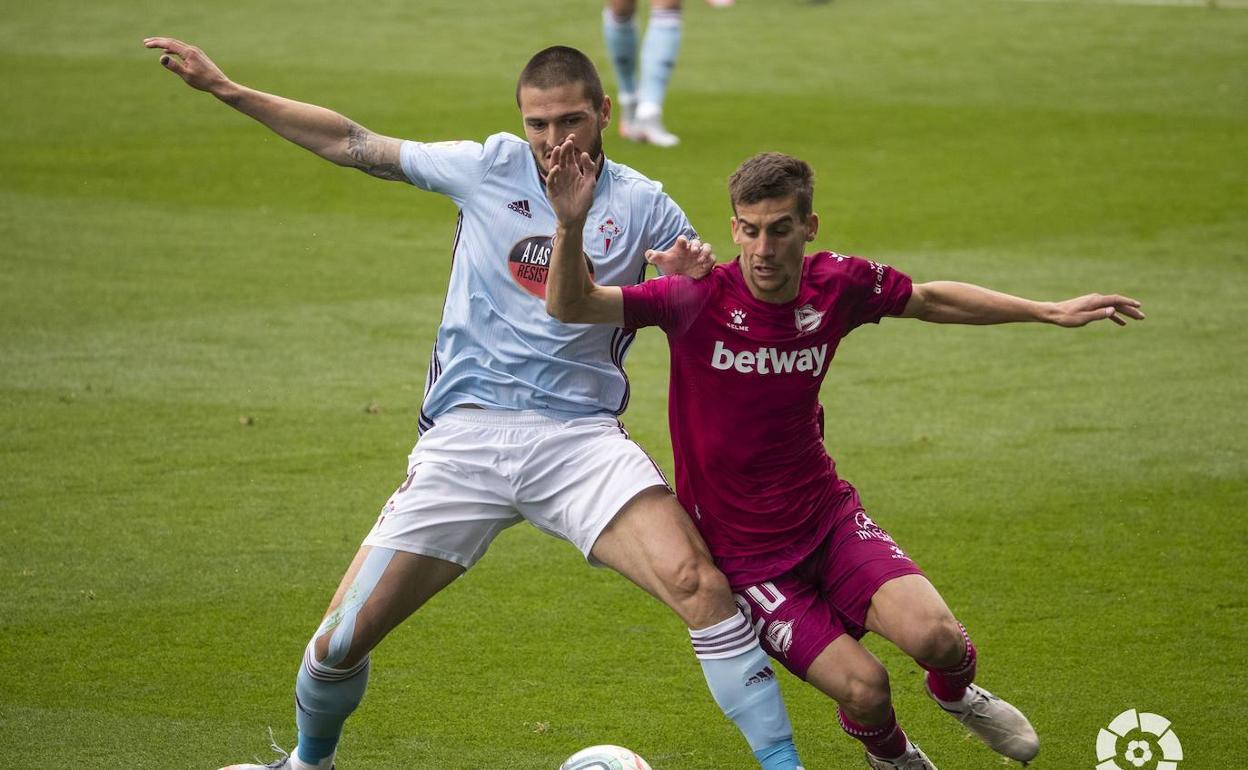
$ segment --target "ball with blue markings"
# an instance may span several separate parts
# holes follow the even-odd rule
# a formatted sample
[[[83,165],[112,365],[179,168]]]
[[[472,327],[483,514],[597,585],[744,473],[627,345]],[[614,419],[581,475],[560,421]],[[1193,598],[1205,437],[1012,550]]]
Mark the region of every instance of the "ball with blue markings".
[[[558,770],[652,770],[651,766],[643,759],[631,750],[619,746],[609,745],[597,745],[579,751],[564,761]]]

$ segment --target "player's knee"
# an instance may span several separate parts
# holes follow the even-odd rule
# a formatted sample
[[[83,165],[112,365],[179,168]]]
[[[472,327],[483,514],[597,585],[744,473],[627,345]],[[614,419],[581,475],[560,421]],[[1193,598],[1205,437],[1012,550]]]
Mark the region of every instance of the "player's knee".
[[[659,578],[669,593],[678,601],[684,601],[695,597],[705,589],[706,576],[703,561],[690,553],[689,556],[660,565],[657,570]]]
[[[312,645],[314,657],[316,662],[327,667],[337,669],[351,669],[368,656],[375,642],[369,639],[365,628],[352,613],[348,622],[328,630],[320,629],[315,637]]]
[[[607,6],[616,17],[622,19],[632,18],[635,13],[636,7],[636,0],[608,0]]]
[[[913,652],[914,657],[923,663],[945,667],[955,665],[961,661],[965,654],[966,644],[961,628],[956,620],[951,614],[943,613],[927,621],[918,635]]]
[[[316,663],[333,668],[350,666],[348,659],[351,655],[349,647],[344,650],[336,643],[332,632],[314,637],[312,644],[313,659]]]
[[[695,554],[691,554],[684,558],[664,564],[659,569],[659,577],[674,602],[687,620],[708,618],[719,610],[734,606],[726,579],[708,558]]]
[[[316,662],[331,668],[340,669],[350,669],[360,663],[370,652],[370,648],[362,644],[356,645],[337,645],[330,635],[326,635],[317,638],[314,645],[314,650]]]
[[[857,720],[874,723],[885,718],[891,705],[891,690],[888,672],[880,663],[871,663],[853,672],[839,701],[842,708]]]

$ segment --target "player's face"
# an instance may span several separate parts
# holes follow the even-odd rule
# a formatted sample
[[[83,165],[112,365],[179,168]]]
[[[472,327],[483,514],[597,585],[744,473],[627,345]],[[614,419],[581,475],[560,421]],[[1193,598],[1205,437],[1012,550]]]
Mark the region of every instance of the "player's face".
[[[732,222],[733,241],[742,249],[739,258],[741,269],[748,287],[755,297],[767,302],[782,303],[795,299],[798,293],[806,243],[814,240],[818,227],[818,216],[812,213],[802,220],[794,195],[783,198],[764,200],[749,204],[738,204]]]
[[[571,134],[575,134],[574,144],[578,151],[587,153],[596,160],[602,153],[602,133],[609,120],[611,101],[605,97],[602,109],[596,110],[587,95],[583,84],[578,82],[547,89],[525,86],[519,91],[519,103],[526,134],[535,158],[543,172],[549,171],[551,152]]]

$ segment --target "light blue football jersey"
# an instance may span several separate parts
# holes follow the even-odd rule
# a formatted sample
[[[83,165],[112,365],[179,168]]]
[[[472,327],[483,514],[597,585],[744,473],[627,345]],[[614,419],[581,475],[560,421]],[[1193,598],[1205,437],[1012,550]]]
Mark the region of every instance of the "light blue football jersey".
[[[459,208],[451,271],[441,322],[430,361],[420,422],[421,431],[429,429],[440,414],[455,406],[469,404],[508,410],[549,410],[574,415],[619,414],[628,406],[630,388],[622,364],[636,332],[601,325],[563,324],[545,313],[545,287],[556,217],[547,199],[541,172],[526,140],[501,132],[480,143],[467,141],[431,143],[403,142],[400,161],[407,178],[418,188],[447,195]],[[667,249],[681,235],[694,236],[688,218],[657,183],[623,165],[607,160],[599,177],[584,233],[584,246],[595,282],[604,285],[632,285],[644,280],[646,249]]]

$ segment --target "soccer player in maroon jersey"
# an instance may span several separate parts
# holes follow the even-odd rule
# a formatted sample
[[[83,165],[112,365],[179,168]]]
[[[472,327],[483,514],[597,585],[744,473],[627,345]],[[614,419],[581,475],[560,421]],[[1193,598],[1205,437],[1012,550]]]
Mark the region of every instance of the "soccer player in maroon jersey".
[[[1139,302],[1124,296],[1092,294],[1060,302],[1035,302],[967,284],[942,281],[918,284],[889,266],[827,251],[805,256],[804,245],[815,238],[819,222],[812,210],[813,173],[805,161],[770,152],[748,159],[731,178],[732,232],[741,254],[700,280],[672,276],[630,287],[596,286],[586,270],[581,238],[595,169],[591,160],[566,143],[555,152],[546,190],[560,220],[546,298],[548,311],[563,322],[610,324],[633,329],[657,324],[668,334],[671,357],[669,408],[679,499],[696,523],[769,653],[794,673],[837,701],[841,727],[865,745],[867,764],[875,769],[934,770],[934,765],[896,724],[885,667],[857,641],[869,630],[887,638],[926,669],[926,687],[931,698],[1001,755],[1025,762],[1037,755],[1039,738],[1022,712],[975,684],[976,649],[935,588],[887,532],[867,515],[854,488],[839,477],[824,445],[819,390],[838,342],[857,326],[893,316],[943,323],[986,324],[1032,321],[1076,328],[1098,320],[1144,319]],[[695,241],[684,248],[707,250]]]

